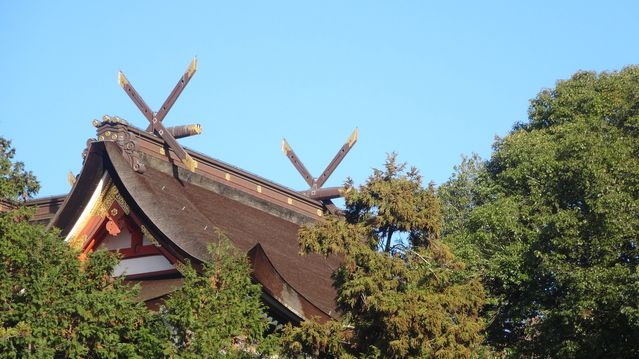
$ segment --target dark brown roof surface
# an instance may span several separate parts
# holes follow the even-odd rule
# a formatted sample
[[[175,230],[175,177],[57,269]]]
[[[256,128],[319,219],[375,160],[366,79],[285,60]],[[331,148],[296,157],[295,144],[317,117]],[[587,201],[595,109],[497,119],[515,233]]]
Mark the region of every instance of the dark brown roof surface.
[[[65,199],[66,199],[66,195],[60,195],[54,196],[46,197],[30,200],[25,203],[27,206],[31,206],[35,208],[35,213],[31,220],[33,222],[46,225],[51,220],[62,205]]]
[[[33,208],[35,212],[29,220],[32,223],[47,225],[62,205],[67,195],[58,195],[56,196],[51,196],[34,199],[30,199],[23,202],[17,202],[5,199],[0,199],[0,212],[12,210],[22,205]]]
[[[121,154],[120,148],[112,142],[105,145],[114,170],[112,176],[121,182],[123,194],[130,197],[148,219],[170,241],[190,256],[199,260],[207,260],[207,244],[218,239],[214,228],[219,228],[241,250],[248,252],[259,244],[268,261],[285,282],[300,295],[328,315],[335,316],[335,291],[332,285],[331,274],[340,262],[335,258],[327,258],[317,255],[300,256],[297,235],[299,225],[273,213],[251,205],[249,201],[238,200],[185,181],[154,168],[147,163],[146,171],[142,174],[133,171]]]

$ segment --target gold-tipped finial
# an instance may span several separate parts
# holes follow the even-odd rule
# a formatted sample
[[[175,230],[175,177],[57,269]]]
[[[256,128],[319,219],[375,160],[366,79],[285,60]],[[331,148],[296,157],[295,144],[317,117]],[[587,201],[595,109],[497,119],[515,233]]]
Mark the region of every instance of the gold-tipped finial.
[[[72,188],[76,181],[76,178],[70,170],[67,175],[67,181]]]
[[[128,81],[128,80],[122,71],[119,71],[118,74],[118,82],[120,86],[124,88],[129,82]]]
[[[194,133],[197,135],[202,133],[202,126],[199,124],[193,124],[195,125],[190,125]]]
[[[202,133],[202,129],[201,125],[197,124],[190,124],[192,125],[173,126],[165,128],[169,133],[177,139],[201,134]]]
[[[187,73],[189,77],[193,75],[196,72],[197,68],[197,57],[194,57],[187,70]]]
[[[358,136],[358,129],[357,126],[350,136],[347,141],[347,142],[350,148],[351,147],[357,142]]]
[[[284,138],[282,138],[281,145],[282,152],[286,155],[288,155],[288,153],[291,149],[291,148],[287,142]]]
[[[183,162],[186,167],[192,172],[195,172],[195,170],[198,166],[197,162],[187,153],[185,153],[186,156]]]

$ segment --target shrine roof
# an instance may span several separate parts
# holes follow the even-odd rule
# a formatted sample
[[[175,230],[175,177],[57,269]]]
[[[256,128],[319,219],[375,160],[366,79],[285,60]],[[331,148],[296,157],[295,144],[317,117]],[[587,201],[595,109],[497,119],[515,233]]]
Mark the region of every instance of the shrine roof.
[[[188,258],[203,261],[207,260],[207,245],[219,239],[216,230],[221,231],[237,247],[248,254],[253,261],[256,278],[273,297],[304,319],[317,315],[327,318],[337,316],[335,305],[336,292],[332,285],[331,275],[340,263],[337,257],[326,258],[317,254],[300,255],[297,233],[301,225],[322,219],[323,208],[320,202],[288,188],[192,150],[185,149],[198,164],[194,172],[189,171],[169,148],[157,137],[120,121],[114,122],[106,121],[98,124],[97,141],[90,141],[87,148],[84,166],[71,192],[51,223],[62,229],[62,235],[67,235],[83,210],[103,173],[108,173],[131,208],[159,238],[161,243],[173,248],[178,258]]]
[[[33,216],[30,220],[32,222],[46,225],[52,219],[63,203],[66,197],[66,193],[65,195],[60,195],[44,197],[29,200],[25,202],[25,205],[35,207],[35,212]]]
[[[98,127],[97,140],[118,143],[120,147],[125,146],[130,142],[135,143],[135,149],[131,151],[123,149],[123,154],[134,168],[136,158],[128,153],[134,152],[143,166],[154,168],[170,175],[177,175],[184,180],[213,190],[218,186],[214,183],[220,183],[231,189],[261,200],[262,202],[278,206],[297,213],[296,221],[303,223],[317,219],[322,216],[324,207],[320,200],[313,199],[302,193],[222,161],[186,147],[182,147],[197,163],[197,168],[192,172],[187,169],[183,163],[169,147],[161,139],[150,133],[132,126],[120,119],[114,120],[105,116],[106,120],[100,123],[94,123]]]
[[[29,199],[25,201],[15,201],[7,199],[0,199],[0,212],[13,210],[21,206],[31,207],[34,211],[33,216],[29,218],[29,222],[39,224],[47,225],[54,216],[66,198],[66,194],[64,195],[59,195]]]

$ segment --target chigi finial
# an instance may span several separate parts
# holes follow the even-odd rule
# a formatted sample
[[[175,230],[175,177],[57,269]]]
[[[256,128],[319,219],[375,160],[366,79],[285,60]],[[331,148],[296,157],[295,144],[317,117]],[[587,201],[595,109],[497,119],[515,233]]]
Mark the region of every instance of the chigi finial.
[[[324,206],[332,213],[338,213],[337,207],[332,203],[331,199],[344,196],[344,189],[340,187],[321,188],[357,141],[358,137],[358,128],[355,129],[327,167],[318,178],[314,178],[306,168],[285,139],[282,139],[282,150],[305,180],[309,185],[311,189],[301,192],[311,198],[321,201]]]
[[[162,122],[175,102],[197,70],[197,58],[193,58],[187,69],[174,88],[157,113],[151,110],[128,80],[121,70],[118,74],[118,81],[120,85],[140,110],[149,122],[146,131],[153,133],[162,138],[166,144],[170,147],[185,166],[193,173],[197,167],[197,163],[182,147],[175,139],[199,134],[203,131],[200,124],[171,127],[165,127]]]

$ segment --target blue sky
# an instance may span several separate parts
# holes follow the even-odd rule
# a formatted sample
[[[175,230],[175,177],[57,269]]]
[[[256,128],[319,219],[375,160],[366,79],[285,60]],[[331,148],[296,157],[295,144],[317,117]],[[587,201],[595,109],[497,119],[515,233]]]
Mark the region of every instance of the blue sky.
[[[295,189],[306,189],[305,183],[279,149],[284,136],[314,175],[318,176],[355,127],[360,128],[359,142],[325,186],[339,185],[348,175],[361,184],[375,167],[381,167],[387,152],[398,151],[401,160],[419,168],[425,179],[440,184],[450,176],[461,155],[476,152],[487,158],[496,135],[505,135],[515,122],[526,120],[528,100],[544,89],[580,70],[616,70],[639,61],[639,2],[536,1],[532,2],[320,1],[200,1],[0,1],[0,135],[12,140],[19,158],[43,182],[40,197],[68,192],[67,172],[79,173],[86,140],[96,135],[90,121],[105,114],[120,116],[142,129],[148,124],[117,83],[117,72],[121,68],[152,109],[157,110],[195,55],[199,60],[198,71],[163,123],[167,125],[202,123],[204,134],[179,141],[186,146]]]

